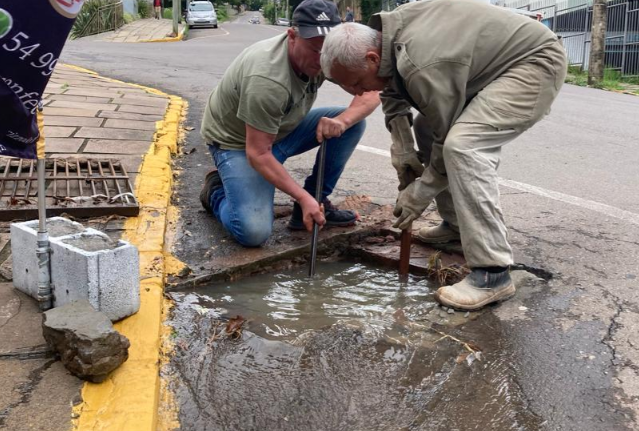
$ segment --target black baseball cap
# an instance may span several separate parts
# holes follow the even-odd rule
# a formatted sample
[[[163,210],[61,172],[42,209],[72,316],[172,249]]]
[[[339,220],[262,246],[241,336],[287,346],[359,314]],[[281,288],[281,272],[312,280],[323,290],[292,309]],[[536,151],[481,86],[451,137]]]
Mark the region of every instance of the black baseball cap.
[[[337,7],[332,1],[324,0],[305,0],[300,3],[293,13],[293,18],[292,25],[298,27],[300,36],[305,39],[310,38],[324,36],[328,34],[332,27],[339,25],[341,21]]]

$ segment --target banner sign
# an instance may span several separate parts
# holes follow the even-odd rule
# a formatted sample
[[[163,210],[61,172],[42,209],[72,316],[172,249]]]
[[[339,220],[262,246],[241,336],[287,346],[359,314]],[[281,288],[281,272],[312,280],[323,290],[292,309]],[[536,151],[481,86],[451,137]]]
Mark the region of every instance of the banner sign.
[[[36,146],[39,136],[36,118],[37,108],[75,19],[81,8],[84,0],[0,0],[0,156],[9,156],[36,159]]]

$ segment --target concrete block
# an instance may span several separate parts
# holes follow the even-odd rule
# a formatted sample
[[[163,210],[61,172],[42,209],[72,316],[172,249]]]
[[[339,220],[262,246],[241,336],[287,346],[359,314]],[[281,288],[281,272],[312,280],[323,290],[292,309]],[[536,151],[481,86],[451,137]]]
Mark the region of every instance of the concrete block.
[[[106,234],[88,227],[84,232],[74,235],[58,238],[51,241],[51,277],[53,282],[54,308],[81,299],[88,299],[91,305],[108,316],[114,322],[138,311],[140,305],[139,284],[139,258],[137,248],[125,241],[113,241]]]
[[[140,303],[139,286],[139,258],[137,248],[125,241],[113,241],[106,234],[91,228],[86,228],[80,224],[61,217],[55,217],[47,220],[51,252],[51,279],[53,286],[54,308],[76,300],[87,299],[93,307],[104,313],[113,321],[121,319],[138,311]],[[35,298],[37,297],[37,273],[38,263],[36,255],[38,220],[11,224],[11,244],[13,259],[12,265],[14,286],[19,290]]]
[[[15,288],[32,297],[37,298],[37,274],[38,262],[36,254],[37,246],[37,233],[39,221],[37,220],[25,221],[27,222],[13,223],[10,225],[13,283]],[[63,236],[81,233],[85,230],[84,226],[79,223],[60,217],[47,218],[47,228],[50,239]]]

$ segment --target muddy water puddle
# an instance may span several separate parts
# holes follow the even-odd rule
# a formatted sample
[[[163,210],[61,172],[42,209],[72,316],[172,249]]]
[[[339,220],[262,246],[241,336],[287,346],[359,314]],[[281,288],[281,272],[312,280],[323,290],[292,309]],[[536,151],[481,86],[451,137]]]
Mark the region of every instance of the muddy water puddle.
[[[181,428],[191,430],[470,430],[477,429],[540,430],[540,420],[530,411],[515,379],[516,366],[510,358],[508,334],[502,334],[499,321],[490,313],[465,317],[462,313],[448,314],[433,302],[433,289],[425,279],[414,277],[406,284],[400,284],[395,273],[359,264],[338,262],[320,264],[317,279],[306,278],[306,268],[204,287],[195,292],[172,294],[175,303],[169,323],[173,328],[174,354],[162,372],[178,400]],[[232,340],[224,331],[228,318],[237,315],[247,319],[240,337]],[[471,351],[482,351],[477,357]]]

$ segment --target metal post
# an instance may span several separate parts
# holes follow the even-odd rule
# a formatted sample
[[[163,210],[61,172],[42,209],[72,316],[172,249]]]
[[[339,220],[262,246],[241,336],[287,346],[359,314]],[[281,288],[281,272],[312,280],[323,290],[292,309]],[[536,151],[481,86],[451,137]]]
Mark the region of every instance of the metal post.
[[[320,146],[319,153],[319,159],[316,182],[316,192],[315,197],[318,203],[321,205],[322,199],[322,191],[324,180],[324,172],[326,149],[326,141],[323,141]],[[319,229],[317,223],[313,222],[313,227],[311,243],[311,254],[309,272],[309,277],[313,277],[315,274]]]
[[[605,65],[605,49],[607,18],[607,4],[606,0],[593,0],[593,9],[590,55],[588,71],[588,85],[596,86],[603,82]]]
[[[45,161],[44,157],[37,160],[38,203],[39,225],[37,236],[37,248],[36,253],[38,260],[38,290],[37,297],[39,304],[41,310],[45,311],[52,308],[51,277],[50,276],[50,254],[49,241],[46,223],[46,204]]]
[[[412,224],[407,228],[402,230],[400,238],[400,247],[399,270],[399,276],[400,282],[405,283],[408,281],[409,272],[410,264],[410,254],[412,231]]]
[[[173,25],[173,32],[174,36],[178,35],[179,28],[178,27],[179,9],[179,5],[181,0],[174,0],[172,1]]]

